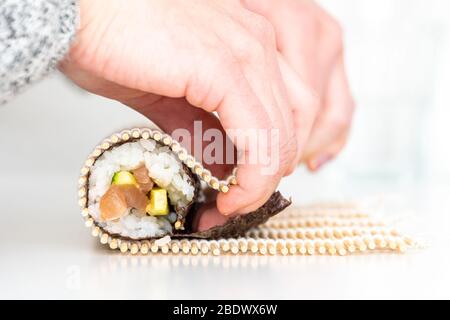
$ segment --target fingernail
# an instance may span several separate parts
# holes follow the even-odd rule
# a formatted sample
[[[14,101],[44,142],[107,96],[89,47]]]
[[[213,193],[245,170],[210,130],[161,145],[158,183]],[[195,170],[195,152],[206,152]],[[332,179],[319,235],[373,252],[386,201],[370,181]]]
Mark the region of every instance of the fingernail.
[[[309,161],[308,165],[309,165],[310,170],[315,171],[319,170],[323,165],[332,159],[332,156],[330,155],[321,155]]]

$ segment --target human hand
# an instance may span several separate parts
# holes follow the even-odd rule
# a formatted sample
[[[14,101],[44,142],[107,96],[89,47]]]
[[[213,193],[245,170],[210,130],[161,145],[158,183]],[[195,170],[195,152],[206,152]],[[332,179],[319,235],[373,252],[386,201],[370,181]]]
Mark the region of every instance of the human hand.
[[[238,165],[237,186],[232,186],[227,194],[218,194],[217,207],[222,214],[245,213],[260,207],[275,189],[283,175],[288,174],[298,159],[299,153],[292,117],[290,102],[280,69],[273,27],[265,18],[244,8],[239,1],[166,0],[81,0],[81,26],[74,44],[67,58],[61,65],[61,70],[79,86],[92,92],[123,102],[149,117],[168,132],[179,127],[191,129],[193,120],[202,120],[204,129],[215,128],[251,130],[278,130],[280,144],[270,139],[267,149],[276,151],[279,161],[275,171],[270,174],[262,175],[262,164],[246,162]],[[253,146],[240,139],[233,139],[236,148],[245,154],[250,153]],[[213,116],[211,112],[217,112],[219,120]],[[218,217],[216,208],[212,216]]]
[[[300,162],[304,162],[310,170],[315,171],[338,154],[344,146],[349,132],[354,108],[354,104],[350,91],[344,67],[342,32],[338,23],[314,2],[309,0],[243,0],[242,3],[251,10],[267,18],[273,26],[276,34],[277,49],[279,53],[278,60],[287,91],[291,109],[291,114],[294,122],[297,145],[297,154],[291,168],[287,174],[293,171]],[[195,221],[200,230],[207,229],[215,225],[224,223],[226,218],[217,214],[213,206],[201,208],[201,213]]]
[[[344,147],[350,128],[354,106],[345,71],[343,59],[343,47],[342,32],[338,23],[312,0],[243,0],[244,5],[253,11],[266,17],[272,24],[276,33],[277,48],[283,59],[295,72],[284,72],[286,85],[291,96],[299,89],[297,83],[304,81],[307,86],[315,91],[317,102],[308,104],[310,108],[305,109],[304,105],[293,103],[295,127],[299,149],[302,149],[300,160],[306,163],[310,170],[317,170],[326,162],[335,157]],[[312,131],[307,130],[308,126],[312,126]]]

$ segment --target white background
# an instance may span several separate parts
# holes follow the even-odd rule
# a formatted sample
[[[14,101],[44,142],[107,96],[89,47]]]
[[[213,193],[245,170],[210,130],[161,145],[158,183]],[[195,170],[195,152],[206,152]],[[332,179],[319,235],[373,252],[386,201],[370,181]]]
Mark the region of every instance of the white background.
[[[443,0],[327,0],[322,2],[343,24],[346,36],[346,58],[350,80],[358,106],[353,130],[347,148],[340,158],[317,175],[311,175],[301,169],[282,183],[281,190],[299,203],[323,199],[354,199],[364,202],[384,200],[383,213],[389,215],[409,214],[405,226],[416,234],[427,238],[432,245],[427,249],[400,256],[390,255],[347,257],[238,258],[124,257],[99,248],[82,225],[76,202],[76,183],[79,169],[85,157],[100,139],[121,128],[147,124],[147,119],[117,103],[81,91],[57,74],[33,87],[0,109],[0,262],[0,297],[78,298],[83,297],[136,298],[402,298],[450,298],[450,262],[447,254],[450,228],[449,209],[450,150],[447,140],[450,135],[449,118],[450,84],[450,2]]]

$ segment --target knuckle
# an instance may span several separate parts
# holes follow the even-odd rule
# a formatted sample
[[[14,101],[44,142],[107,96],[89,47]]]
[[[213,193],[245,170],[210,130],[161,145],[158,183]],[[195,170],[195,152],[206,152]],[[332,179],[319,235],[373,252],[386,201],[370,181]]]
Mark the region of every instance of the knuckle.
[[[230,86],[237,77],[239,71],[237,61],[230,55],[223,52],[213,52],[207,54],[203,60],[203,67],[199,69],[190,79],[189,83],[186,89],[186,97],[191,104],[201,108],[208,112],[212,112],[217,111],[217,108],[228,90],[230,90]]]

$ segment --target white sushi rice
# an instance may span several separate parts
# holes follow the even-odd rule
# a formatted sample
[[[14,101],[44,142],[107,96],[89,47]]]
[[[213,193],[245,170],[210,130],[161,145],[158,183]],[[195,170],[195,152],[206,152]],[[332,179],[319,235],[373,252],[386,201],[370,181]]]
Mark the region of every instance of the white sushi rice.
[[[151,237],[160,237],[172,231],[172,223],[176,220],[176,216],[173,212],[166,216],[149,216],[134,209],[128,210],[127,214],[118,220],[105,222],[100,220],[99,202],[101,198],[109,188],[114,174],[122,170],[133,170],[145,164],[151,178],[158,186],[167,190],[169,201],[175,207],[185,207],[191,202],[194,196],[195,187],[190,183],[191,179],[184,171],[182,164],[168,147],[160,145],[154,141],[141,139],[135,142],[125,143],[105,152],[97,159],[92,168],[89,180],[89,212],[97,223],[106,231],[115,234],[136,239]]]

